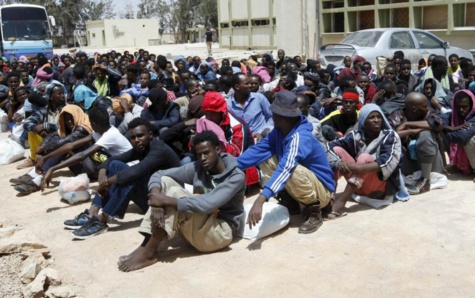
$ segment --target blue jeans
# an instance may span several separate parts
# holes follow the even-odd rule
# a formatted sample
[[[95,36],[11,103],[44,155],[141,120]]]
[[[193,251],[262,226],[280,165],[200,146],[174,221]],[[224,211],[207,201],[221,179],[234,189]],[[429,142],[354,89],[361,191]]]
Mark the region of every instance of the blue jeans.
[[[130,201],[132,201],[145,212],[149,209],[148,202],[148,186],[149,176],[145,176],[137,180],[125,185],[113,184],[109,186],[108,194],[108,198],[101,198],[97,193],[95,196],[91,204],[102,208],[103,213],[111,217],[117,217],[122,219],[124,216]],[[129,167],[126,163],[119,161],[112,161],[109,165],[107,171],[107,177],[111,177],[123,170]]]

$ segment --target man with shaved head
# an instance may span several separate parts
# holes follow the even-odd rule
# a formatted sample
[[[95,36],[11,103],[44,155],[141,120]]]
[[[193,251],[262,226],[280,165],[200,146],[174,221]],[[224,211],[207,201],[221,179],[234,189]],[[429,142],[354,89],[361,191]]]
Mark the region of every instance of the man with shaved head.
[[[405,121],[396,129],[402,140],[406,150],[402,164],[402,170],[404,175],[410,175],[419,170],[423,173],[421,177],[414,185],[407,185],[409,193],[414,195],[429,191],[430,189],[430,173],[435,172],[442,173],[443,169],[443,162],[439,144],[441,144],[439,136],[443,128],[443,124],[441,119],[434,111],[429,109],[428,100],[422,93],[412,92],[406,96]]]

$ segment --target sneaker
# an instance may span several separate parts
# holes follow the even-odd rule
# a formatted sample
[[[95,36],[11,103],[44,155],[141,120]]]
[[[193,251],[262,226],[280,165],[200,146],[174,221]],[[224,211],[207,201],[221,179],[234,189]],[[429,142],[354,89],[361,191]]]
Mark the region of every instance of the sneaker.
[[[100,222],[98,218],[96,216],[92,216],[89,221],[80,228],[72,232],[72,235],[73,239],[78,239],[83,240],[88,238],[94,236],[101,234],[107,231],[109,227],[106,223],[104,223]]]
[[[78,215],[73,219],[71,219],[64,221],[64,227],[68,229],[73,229],[75,230],[81,227],[87,223],[91,218],[88,213],[88,209],[86,209],[86,210]]]
[[[27,174],[25,174],[17,178],[13,178],[8,181],[13,185],[18,185],[22,184],[27,183],[33,180],[33,179],[34,178]]]
[[[408,185],[406,186],[409,193],[409,194],[413,195],[420,194],[425,192],[430,191],[431,186],[430,184],[430,180],[424,178],[420,178],[422,179],[417,180],[414,185]]]

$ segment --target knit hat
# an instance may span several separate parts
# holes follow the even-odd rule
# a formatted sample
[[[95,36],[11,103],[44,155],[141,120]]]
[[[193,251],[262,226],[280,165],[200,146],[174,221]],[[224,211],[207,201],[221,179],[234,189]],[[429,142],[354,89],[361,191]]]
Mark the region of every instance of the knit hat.
[[[276,93],[275,98],[270,108],[272,112],[281,116],[288,117],[298,117],[302,115],[301,111],[298,105],[297,96],[292,92],[285,90],[283,90]]]
[[[19,62],[17,61],[19,60],[15,57],[11,57],[9,61],[10,66],[11,64]]]

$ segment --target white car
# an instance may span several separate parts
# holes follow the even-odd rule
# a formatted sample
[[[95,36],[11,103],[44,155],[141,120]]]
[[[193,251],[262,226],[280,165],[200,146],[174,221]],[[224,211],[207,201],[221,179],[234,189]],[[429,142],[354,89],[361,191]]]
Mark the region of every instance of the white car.
[[[473,59],[471,60],[475,59],[475,49],[470,49],[469,51],[472,55]]]
[[[461,57],[472,58],[472,53],[466,50],[456,47],[450,46],[448,42],[443,41],[434,35],[424,30],[405,28],[380,28],[357,31],[350,34],[341,41],[341,43],[323,45],[320,49],[319,54],[322,66],[333,64],[337,66],[342,65],[345,56],[352,56],[356,55],[361,56],[371,63],[374,70],[376,67],[376,57],[381,57],[392,58],[395,51],[403,51],[405,58],[411,61],[413,70],[417,70],[418,62],[421,58],[426,58],[431,54],[441,55],[447,57],[454,53]]]

